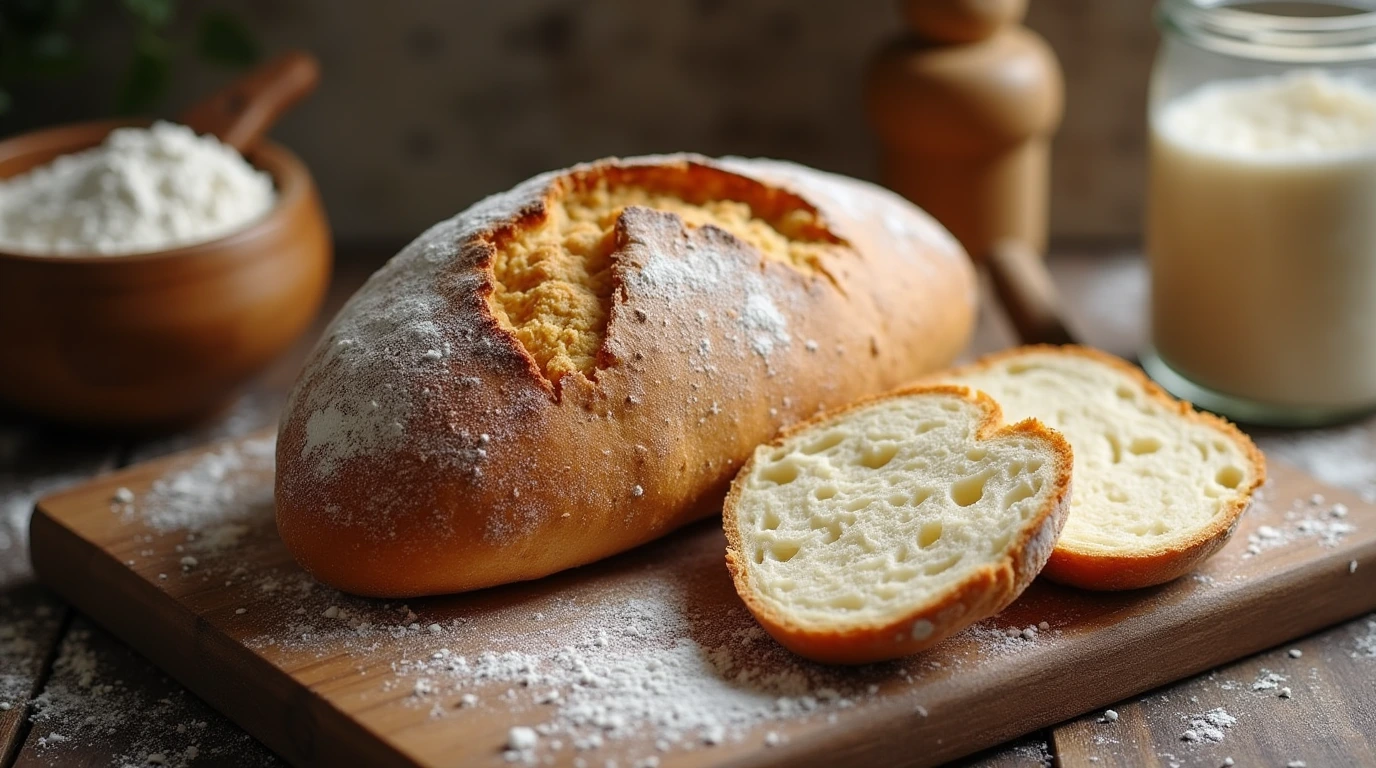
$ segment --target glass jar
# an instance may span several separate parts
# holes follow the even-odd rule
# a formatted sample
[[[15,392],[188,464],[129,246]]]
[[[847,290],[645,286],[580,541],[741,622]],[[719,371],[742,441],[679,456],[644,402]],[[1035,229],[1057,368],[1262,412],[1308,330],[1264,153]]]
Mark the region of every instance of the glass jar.
[[[1141,358],[1147,372],[1173,394],[1244,423],[1298,426],[1334,422],[1376,409],[1376,2],[1230,2],[1226,0],[1160,0],[1156,13],[1163,37],[1152,76],[1149,108],[1150,166],[1146,224],[1146,250],[1152,278],[1151,342]]]

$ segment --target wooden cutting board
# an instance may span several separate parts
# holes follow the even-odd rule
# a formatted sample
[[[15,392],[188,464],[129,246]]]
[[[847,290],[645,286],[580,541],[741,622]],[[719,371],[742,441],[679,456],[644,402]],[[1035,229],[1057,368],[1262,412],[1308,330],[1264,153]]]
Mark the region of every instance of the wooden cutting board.
[[[351,598],[316,585],[295,566],[272,529],[270,435],[138,465],[40,501],[31,526],[33,562],[40,579],[296,765],[496,766],[517,763],[602,766],[929,765],[955,758],[1376,609],[1376,508],[1282,464],[1271,467],[1273,479],[1228,546],[1196,574],[1166,586],[1128,593],[1094,594],[1039,581],[1010,609],[910,661],[830,670],[792,657],[759,632],[733,592],[723,562],[724,540],[718,524],[709,520],[626,555],[539,581],[460,596],[390,603]],[[532,750],[506,752],[513,725],[541,731]],[[114,502],[123,487],[135,496],[132,505]],[[719,712],[721,727],[702,727]]]

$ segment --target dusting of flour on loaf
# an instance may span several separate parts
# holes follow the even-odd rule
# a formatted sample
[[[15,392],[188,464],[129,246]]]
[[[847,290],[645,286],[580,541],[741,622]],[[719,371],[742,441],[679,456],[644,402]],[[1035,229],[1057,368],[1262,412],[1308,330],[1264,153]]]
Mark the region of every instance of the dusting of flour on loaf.
[[[554,175],[548,174],[528,180],[511,191],[487,198],[454,217],[432,227],[395,256],[352,297],[327,330],[307,365],[307,376],[321,383],[308,389],[303,403],[297,402],[303,390],[298,386],[287,406],[287,413],[307,412],[301,455],[322,478],[332,475],[346,460],[404,450],[465,472],[478,469],[487,449],[477,444],[477,436],[452,432],[440,437],[432,430],[408,430],[409,421],[426,410],[453,422],[456,413],[445,413],[446,404],[464,403],[464,387],[480,386],[480,380],[451,369],[445,362],[460,349],[477,358],[495,353],[476,312],[455,311],[444,296],[448,292],[477,297],[481,282],[480,275],[462,272],[478,255],[462,253],[459,246],[522,211],[536,207]],[[531,407],[518,398],[510,403],[514,417]]]
[[[753,350],[763,356],[768,356],[776,344],[787,345],[792,341],[787,329],[787,320],[767,295],[761,292],[748,294],[742,318],[742,322],[751,334],[751,345]]]
[[[293,526],[310,516],[404,549],[427,534],[431,542],[475,534],[484,546],[535,547],[533,536],[568,508],[588,508],[590,521],[607,514],[607,489],[581,480],[592,461],[620,468],[612,485],[657,506],[674,502],[654,486],[663,471],[685,471],[711,482],[727,477],[731,462],[704,458],[698,466],[679,467],[678,449],[704,426],[760,406],[756,382],[769,378],[768,428],[779,429],[835,402],[841,384],[811,384],[806,397],[785,396],[809,369],[844,356],[869,355],[897,364],[873,339],[838,334],[838,342],[807,347],[818,357],[804,362],[787,353],[818,325],[809,307],[839,306],[855,270],[839,260],[862,255],[838,250],[836,274],[807,272],[744,246],[739,238],[716,226],[688,226],[674,213],[630,206],[619,215],[611,269],[614,283],[598,367],[547,380],[520,340],[490,308],[490,254],[514,228],[529,226],[548,198],[597,165],[546,173],[474,205],[421,235],[366,282],[326,330],[287,403],[278,452],[282,474],[276,493],[291,546],[310,534]],[[955,241],[908,203],[871,185],[772,161],[715,161],[690,155],[620,159],[621,167],[695,164],[781,188],[838,219],[854,212],[862,221],[828,234],[839,242],[883,242],[883,252],[936,251],[963,260]],[[659,421],[629,413],[652,387],[678,395]],[[436,496],[450,504],[457,494],[480,502],[484,511],[475,521],[433,506]],[[944,281],[952,270],[942,259],[912,256],[914,282],[927,271]],[[637,430],[635,460],[591,448],[602,440],[625,444],[630,428]],[[568,444],[562,459],[541,448],[543,438]],[[576,412],[582,420],[575,439],[562,433]],[[510,469],[517,465],[539,468],[525,476]],[[894,223],[906,216],[919,221],[906,228]],[[552,487],[561,489],[559,502],[550,501]]]

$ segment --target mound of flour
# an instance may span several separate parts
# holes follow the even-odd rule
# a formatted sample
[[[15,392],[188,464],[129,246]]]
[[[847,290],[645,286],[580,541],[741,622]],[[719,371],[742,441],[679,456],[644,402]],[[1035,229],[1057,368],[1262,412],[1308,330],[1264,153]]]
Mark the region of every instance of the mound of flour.
[[[252,167],[236,150],[209,136],[199,136],[185,126],[160,121],[149,128],[123,128],[113,131],[99,147],[59,157],[50,163],[0,183],[0,249],[45,255],[90,254],[114,255],[153,251],[207,241],[233,232],[262,217],[272,207],[276,197],[271,176]]]

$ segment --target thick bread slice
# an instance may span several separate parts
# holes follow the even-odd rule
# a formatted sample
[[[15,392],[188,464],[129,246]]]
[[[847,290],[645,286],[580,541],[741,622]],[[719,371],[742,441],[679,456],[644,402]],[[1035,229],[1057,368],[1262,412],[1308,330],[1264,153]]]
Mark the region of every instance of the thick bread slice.
[[[802,656],[829,663],[865,663],[912,654],[1009,605],[1033,579],[1048,559],[1069,508],[1072,455],[1066,440],[1033,419],[1003,427],[999,407],[992,399],[963,387],[910,388],[860,402],[802,424],[756,450],[735,480],[724,507],[728,565],[738,592],[761,625],[782,644]]]
[[[1163,583],[1190,571],[1224,544],[1265,476],[1265,460],[1250,439],[1229,423],[1172,398],[1122,359],[1087,348],[1038,346],[997,353],[938,379],[981,389],[997,400],[1010,418],[1036,417],[1065,435],[1074,447],[1076,492],[1067,526],[1044,573],[1051,579],[1081,588],[1109,590],[1138,588]]]

